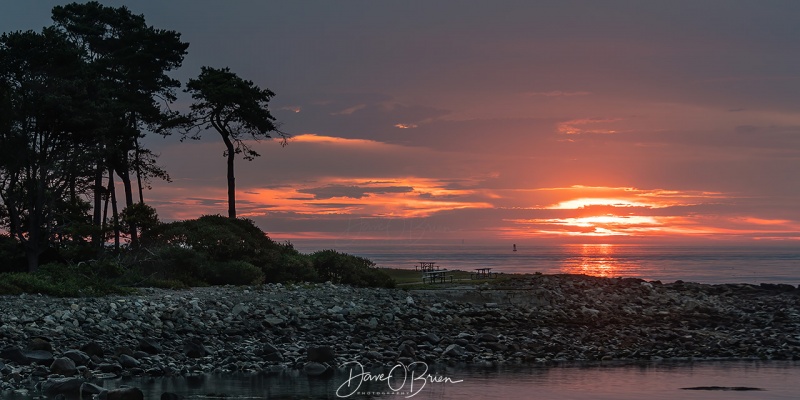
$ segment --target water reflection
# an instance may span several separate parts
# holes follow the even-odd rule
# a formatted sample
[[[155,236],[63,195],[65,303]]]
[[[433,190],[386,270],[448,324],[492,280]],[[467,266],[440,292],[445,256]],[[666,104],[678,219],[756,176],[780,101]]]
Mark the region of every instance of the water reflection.
[[[229,399],[391,399],[412,398],[416,400],[443,400],[461,398],[478,398],[490,400],[523,399],[586,399],[629,400],[647,398],[651,400],[662,400],[679,398],[712,399],[732,398],[732,394],[742,398],[774,399],[795,398],[800,389],[800,381],[796,379],[800,366],[800,362],[754,361],[737,362],[654,363],[636,364],[567,364],[558,367],[528,366],[501,368],[440,368],[437,372],[461,380],[458,384],[429,384],[413,396],[392,391],[385,382],[365,382],[361,392],[348,397],[337,397],[337,389],[350,376],[342,370],[324,378],[309,378],[295,371],[271,374],[208,376],[191,383],[182,378],[136,379],[120,382],[107,382],[107,385],[129,384],[143,389],[147,399],[157,399],[165,391],[175,392],[189,399],[218,398],[223,394]],[[764,391],[742,393],[697,391],[687,392],[684,387],[713,386],[728,387],[743,386],[759,388]]]
[[[581,245],[565,245],[573,256],[564,259],[560,268],[561,272],[572,274],[582,274],[601,277],[634,276],[637,275],[638,266],[622,259],[620,246],[611,244],[583,244]]]

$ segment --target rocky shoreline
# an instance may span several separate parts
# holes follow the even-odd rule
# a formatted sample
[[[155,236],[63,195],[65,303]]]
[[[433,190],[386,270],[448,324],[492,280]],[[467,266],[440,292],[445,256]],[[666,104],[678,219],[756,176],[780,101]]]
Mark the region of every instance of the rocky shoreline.
[[[106,399],[142,398],[137,388],[107,391],[89,382],[117,376],[191,376],[238,371],[276,373],[291,369],[313,376],[325,374],[345,363],[357,361],[366,367],[376,368],[417,361],[478,366],[561,362],[565,361],[745,359],[800,360],[800,289],[790,285],[708,284],[647,282],[639,279],[601,278],[578,275],[523,275],[491,285],[467,285],[431,290],[369,289],[330,284],[282,285],[271,284],[254,287],[210,287],[181,291],[143,288],[138,295],[61,299],[36,295],[0,296],[0,388],[5,393],[42,394],[52,398],[77,393],[78,388]]]

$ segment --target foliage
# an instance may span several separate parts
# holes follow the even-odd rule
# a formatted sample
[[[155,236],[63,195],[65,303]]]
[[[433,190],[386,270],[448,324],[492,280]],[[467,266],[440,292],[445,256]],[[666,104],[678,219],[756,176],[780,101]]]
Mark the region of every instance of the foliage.
[[[375,286],[382,287],[395,287],[394,281],[384,271],[374,268],[374,263],[366,258],[340,253],[334,250],[323,250],[313,253],[311,256],[314,267],[322,280],[329,280],[335,283],[343,283],[356,286],[369,287]]]
[[[286,144],[287,135],[276,127],[274,118],[268,109],[268,104],[274,93],[267,89],[261,89],[251,81],[242,79],[227,68],[219,69],[203,66],[198,78],[188,80],[186,91],[196,101],[190,106],[191,112],[183,118],[186,131],[184,136],[199,140],[201,132],[212,128],[219,133],[226,147],[228,192],[229,209],[228,214],[229,218],[236,218],[234,158],[236,154],[241,154],[245,160],[251,160],[261,155],[250,147],[245,140],[249,138],[256,140],[270,138],[273,132],[283,138],[282,145]]]
[[[72,267],[61,264],[46,264],[34,273],[6,273],[0,274],[0,294],[39,293],[59,297],[85,297],[102,296],[110,294],[128,294],[133,293],[131,289],[118,286],[105,279],[98,279],[81,274],[77,267]]]
[[[213,285],[242,285],[261,284],[264,280],[264,274],[261,269],[247,262],[243,261],[234,260],[223,262],[215,262],[207,264],[202,273],[202,279],[207,283]]]
[[[22,246],[16,239],[9,236],[0,234],[0,273],[11,272],[22,272],[27,270],[27,266],[24,254],[24,250]]]

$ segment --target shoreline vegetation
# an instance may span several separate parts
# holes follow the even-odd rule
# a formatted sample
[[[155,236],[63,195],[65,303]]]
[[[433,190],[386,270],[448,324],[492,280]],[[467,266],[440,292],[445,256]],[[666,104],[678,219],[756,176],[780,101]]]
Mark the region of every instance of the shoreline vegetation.
[[[659,360],[800,360],[800,288],[781,284],[702,284],[677,281],[671,284],[631,278],[603,278],[580,275],[507,275],[481,281],[456,281],[452,284],[404,284],[402,277],[410,277],[408,270],[387,270],[388,275],[398,277],[398,288],[373,288],[331,283],[314,283],[207,286],[188,289],[138,288],[135,294],[57,298],[34,294],[5,295],[0,302],[0,333],[4,338],[4,348],[0,352],[3,392],[74,396],[81,386],[84,394],[101,392],[102,379],[120,376],[194,376],[211,373],[280,373],[296,369],[309,376],[327,376],[346,362],[358,362],[370,369],[421,361],[430,364],[494,367],[504,365],[550,365],[567,362],[647,362]]]

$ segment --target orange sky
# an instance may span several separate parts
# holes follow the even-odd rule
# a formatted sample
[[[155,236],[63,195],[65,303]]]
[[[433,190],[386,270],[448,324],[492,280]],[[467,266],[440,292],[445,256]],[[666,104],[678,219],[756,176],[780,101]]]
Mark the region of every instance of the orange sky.
[[[292,138],[284,149],[273,141],[253,144],[264,156],[252,162],[237,160],[238,214],[253,219],[275,239],[380,239],[591,242],[678,241],[772,242],[800,240],[800,68],[799,2],[705,1],[621,2],[570,1],[538,2],[441,1],[429,2],[214,2],[182,0],[165,5],[154,1],[104,1],[113,5],[126,4],[158,28],[177,30],[191,44],[184,65],[174,76],[184,82],[198,73],[201,65],[227,68],[277,93],[270,108]],[[225,164],[221,140],[211,131],[202,141],[179,143],[176,137],[145,139],[175,182],[156,182],[145,196],[165,221],[226,212]],[[9,2],[0,6],[0,27],[32,30],[49,23],[49,3]],[[173,109],[186,109],[189,100],[183,96]]]

